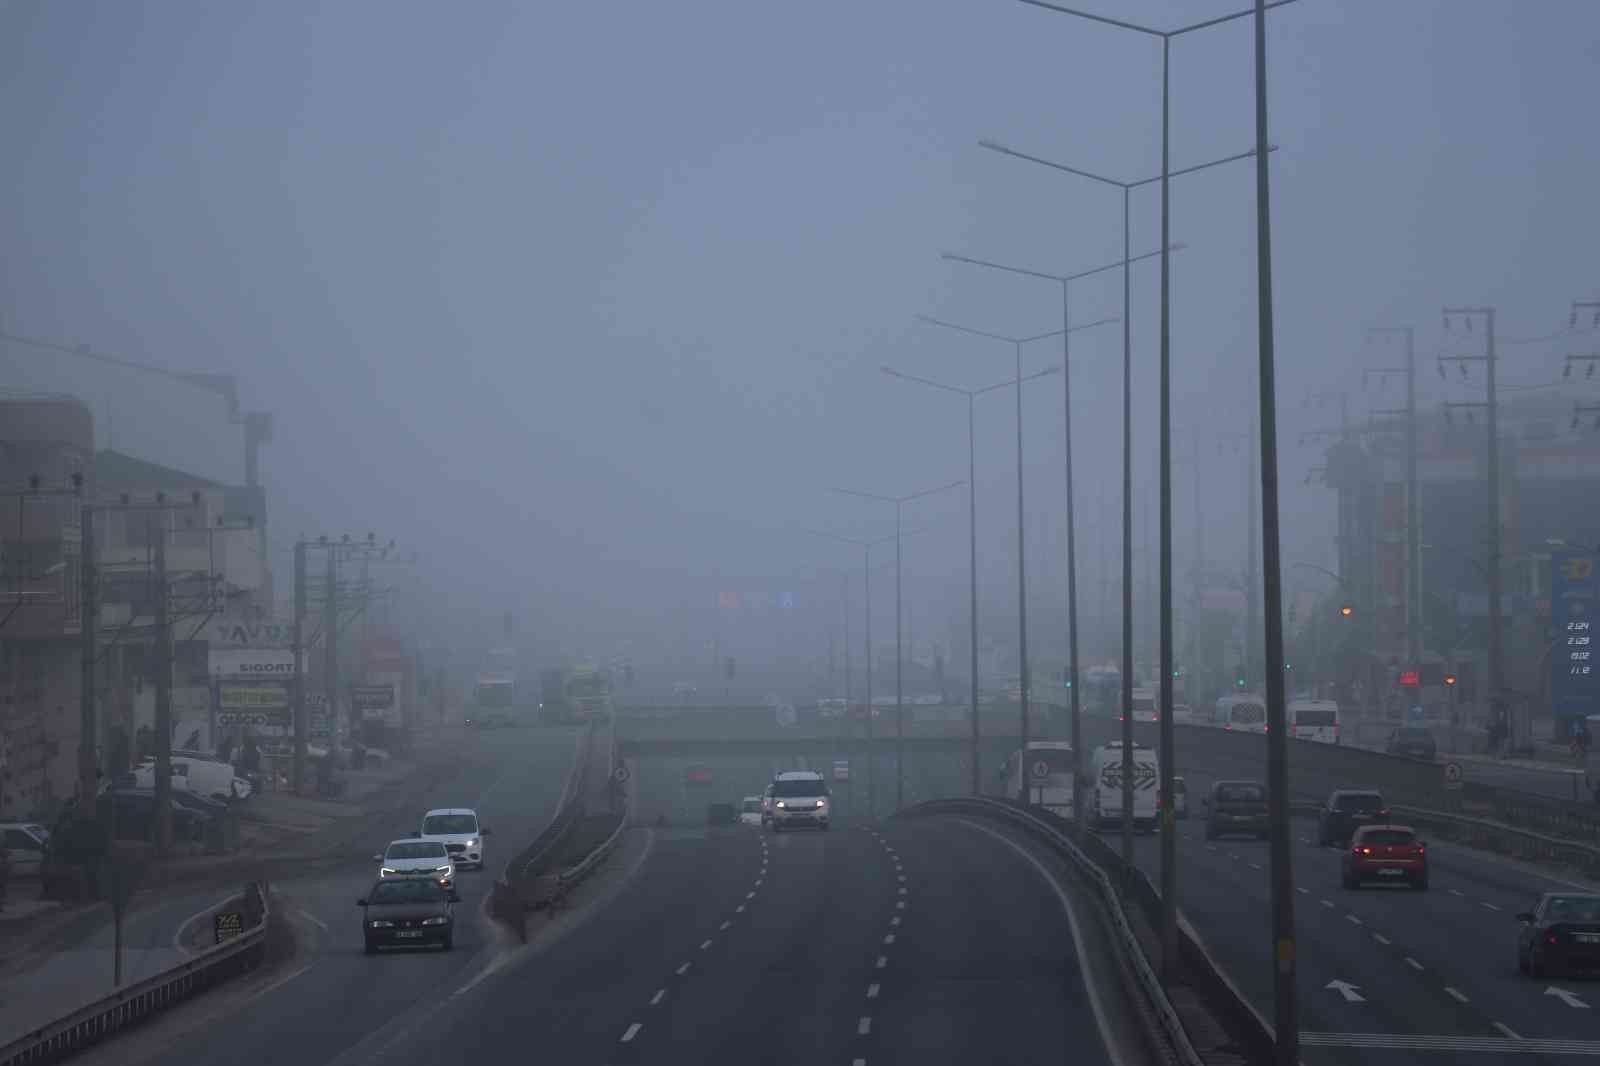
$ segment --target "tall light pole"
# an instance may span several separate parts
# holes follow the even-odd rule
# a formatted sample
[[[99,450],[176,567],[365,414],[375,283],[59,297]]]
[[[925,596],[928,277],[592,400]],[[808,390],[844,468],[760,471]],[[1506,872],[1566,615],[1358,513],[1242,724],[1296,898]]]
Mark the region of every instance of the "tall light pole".
[[[900,496],[889,496],[842,488],[833,489],[839,493],[894,504],[896,530],[894,538],[896,551],[896,811],[903,806],[904,762],[903,757],[903,645],[902,641],[903,611],[902,605],[903,545],[902,507],[906,503],[962,485],[963,481],[957,480],[939,486]]]
[[[867,752],[868,817],[875,812],[875,763],[872,752],[873,730],[873,702],[872,691],[873,669],[871,632],[870,555],[872,547],[897,539],[895,534],[868,540],[853,538],[821,530],[808,530],[813,534],[862,548],[863,560],[865,611],[865,701]],[[848,716],[848,692],[846,698],[846,713]]]
[[[1070,379],[1070,334],[1073,329],[1070,322],[1069,287],[1071,282],[1125,266],[1129,262],[1150,258],[1161,253],[1153,252],[1068,275],[1053,274],[950,253],[942,254],[944,259],[1060,283],[1062,292],[1064,392],[1064,451],[1067,537],[1066,551],[1069,664],[1068,676],[1074,773],[1073,811],[1076,817],[1081,810],[1081,785],[1083,778],[1081,744],[1081,721],[1076,570],[1074,471],[1072,451],[1072,399]]]
[[[1130,201],[1132,189],[1160,182],[1163,189],[1163,203],[1168,179],[1251,157],[1255,151],[1239,153],[1175,171],[1164,166],[1160,175],[1134,181],[1123,181],[1028,154],[985,139],[979,146],[1016,158],[1082,177],[1122,191],[1124,364],[1123,369],[1123,623],[1122,684],[1123,812],[1131,812],[1134,770],[1132,724],[1133,650],[1132,602],[1133,598],[1132,532],[1131,357],[1130,289],[1131,279]],[[1175,772],[1172,744],[1170,537],[1170,428],[1166,280],[1170,246],[1164,217],[1162,246],[1159,253],[1163,266],[1163,313],[1161,373],[1162,536],[1164,593],[1161,605],[1161,709],[1160,713],[1162,795],[1170,798]],[[1175,832],[1170,830],[1162,834],[1163,930],[1170,926],[1171,940],[1163,936],[1163,962],[1171,962],[1176,959],[1175,874]],[[1121,839],[1123,860],[1131,867],[1133,860],[1132,819],[1123,817]],[[1128,25],[1094,16],[1085,16],[1119,25]],[[1170,799],[1166,805],[1170,819]]]
[[[1378,411],[1373,414],[1402,414],[1406,421],[1407,531],[1407,569],[1406,614],[1408,669],[1419,669],[1421,661],[1421,620],[1422,596],[1420,546],[1420,503],[1417,464],[1417,438],[1415,330],[1410,326],[1368,328],[1368,335],[1403,336],[1405,345],[1405,367],[1364,368],[1363,380],[1370,375],[1398,375],[1404,377],[1406,389],[1406,405],[1403,411]]]
[[[1027,653],[1027,623],[1026,600],[1023,439],[1021,350],[1024,344],[1060,335],[1060,330],[1023,337],[1003,335],[976,329],[920,314],[919,319],[930,324],[972,335],[1011,344],[1015,355],[1017,522],[1017,583],[1019,634],[1020,709],[1019,750],[1026,752],[1029,741],[1030,680]],[[1019,800],[1025,804],[1030,796],[1025,778],[1020,789]]]
[[[1015,384],[1010,380],[975,389],[962,388],[915,375],[908,374],[883,366],[883,373],[899,379],[928,386],[965,397],[967,401],[969,437],[969,487],[970,607],[971,734],[972,740],[971,769],[971,791],[974,796],[981,795],[978,660],[978,609],[976,563],[975,451],[975,397]],[[1061,368],[1050,367],[1027,377],[1024,381],[1036,379],[1058,372]]]

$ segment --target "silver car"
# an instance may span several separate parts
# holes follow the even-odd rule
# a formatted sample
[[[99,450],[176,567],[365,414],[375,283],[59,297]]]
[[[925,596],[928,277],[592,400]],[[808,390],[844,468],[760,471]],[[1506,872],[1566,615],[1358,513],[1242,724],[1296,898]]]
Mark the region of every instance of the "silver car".
[[[380,862],[379,879],[414,877],[432,877],[448,888],[454,884],[455,868],[444,842],[410,839],[392,841],[383,854],[373,856],[374,861]]]

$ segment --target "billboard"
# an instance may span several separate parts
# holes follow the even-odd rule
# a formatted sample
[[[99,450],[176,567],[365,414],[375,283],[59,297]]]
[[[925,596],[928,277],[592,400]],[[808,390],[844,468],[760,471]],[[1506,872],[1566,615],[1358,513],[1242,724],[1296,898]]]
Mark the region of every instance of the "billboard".
[[[217,678],[269,680],[274,679],[291,680],[296,672],[293,652],[286,648],[267,648],[249,649],[212,647],[208,653],[208,673]]]
[[[1557,720],[1585,715],[1600,710],[1600,672],[1596,672],[1593,658],[1595,613],[1600,600],[1600,582],[1597,578],[1595,553],[1578,550],[1552,552],[1551,597],[1552,647],[1549,655],[1551,711]]]

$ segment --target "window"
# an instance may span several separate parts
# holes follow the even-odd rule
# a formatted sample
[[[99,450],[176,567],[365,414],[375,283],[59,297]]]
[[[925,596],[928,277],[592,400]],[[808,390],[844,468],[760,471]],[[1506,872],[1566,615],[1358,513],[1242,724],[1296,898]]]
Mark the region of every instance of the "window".
[[[424,818],[422,830],[424,835],[449,835],[474,834],[478,832],[477,818],[470,814],[455,814],[453,815],[435,815]]]
[[[1330,710],[1303,710],[1295,712],[1295,725],[1303,727],[1318,727],[1329,728],[1337,725],[1337,713]]]
[[[369,903],[378,904],[411,904],[443,901],[446,897],[446,891],[437,881],[431,879],[406,879],[386,881],[374,886],[368,898]]]
[[[772,794],[777,798],[796,797],[816,797],[829,795],[827,785],[819,778],[814,779],[805,779],[783,780],[775,782],[772,788]]]
[[[1409,845],[1416,842],[1415,834],[1409,831],[1387,829],[1385,830],[1370,830],[1362,833],[1359,840],[1359,844],[1366,845],[1399,846]]]
[[[1248,784],[1222,784],[1217,787],[1217,802],[1222,803],[1264,803],[1266,798],[1264,788],[1258,785]]]
[[[1375,793],[1343,793],[1336,798],[1335,809],[1342,812],[1371,812],[1381,810],[1383,806],[1381,796]]]
[[[443,859],[448,856],[444,844],[437,842],[400,842],[391,845],[386,854],[386,859],[403,860],[410,860],[436,858]]]

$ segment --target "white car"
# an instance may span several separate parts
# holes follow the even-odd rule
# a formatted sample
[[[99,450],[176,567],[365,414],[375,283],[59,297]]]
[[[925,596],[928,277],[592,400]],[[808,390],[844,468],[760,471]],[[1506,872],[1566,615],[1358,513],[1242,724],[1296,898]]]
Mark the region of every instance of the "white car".
[[[372,857],[380,863],[379,880],[409,877],[434,877],[445,887],[451,887],[454,882],[455,868],[442,842],[405,839],[391,842],[383,853]]]
[[[740,820],[741,824],[752,825],[760,828],[763,824],[763,796],[743,796],[741,807]]]
[[[193,758],[174,755],[171,760],[171,786],[174,790],[189,791],[203,796],[222,800],[243,799],[251,795],[252,787],[248,779],[236,775],[233,765],[206,758]],[[149,789],[154,788],[155,774],[154,758],[141,762],[133,771],[135,787]]]
[[[14,878],[39,876],[43,852],[49,839],[49,833],[44,827],[34,823],[20,822],[0,823],[0,848],[5,848],[9,858],[10,876]]]
[[[418,839],[442,843],[457,867],[471,866],[476,869],[483,869],[486,859],[486,847],[483,839],[490,831],[481,826],[475,810],[466,808],[444,808],[431,810],[424,815],[420,831],[413,835]]]
[[[824,831],[830,828],[830,800],[828,787],[820,774],[809,771],[792,771],[779,774],[771,786],[772,800],[769,821],[772,831],[777,832],[789,827],[812,826]]]

